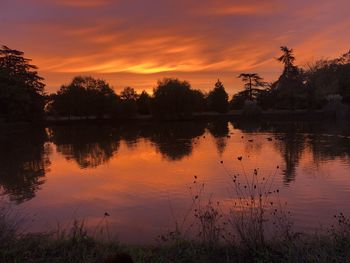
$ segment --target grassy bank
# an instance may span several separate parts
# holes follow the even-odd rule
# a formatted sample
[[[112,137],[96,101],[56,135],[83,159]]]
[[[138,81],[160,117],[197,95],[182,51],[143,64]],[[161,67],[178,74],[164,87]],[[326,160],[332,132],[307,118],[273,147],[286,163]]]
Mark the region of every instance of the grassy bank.
[[[75,116],[69,117],[57,117],[49,116],[45,118],[45,123],[64,123],[87,122],[97,122],[95,121],[114,122],[119,121],[126,122],[149,121],[154,121],[185,120],[203,120],[230,119],[234,119],[247,118],[247,117],[243,110],[232,110],[226,113],[209,112],[195,113],[190,117],[182,119],[159,119],[155,118],[151,115],[140,115],[138,114],[128,119],[115,119],[107,117],[103,118],[98,118],[95,116],[79,117]],[[323,120],[325,117],[325,113],[321,110],[293,110],[295,111],[287,110],[266,110],[268,111],[263,111],[257,116],[253,116],[259,119],[278,120],[282,118],[287,118],[291,120]]]
[[[49,233],[29,234],[22,230],[22,224],[8,207],[0,210],[0,262],[118,262],[122,263],[135,262],[216,262],[220,263],[239,262],[350,262],[350,219],[342,214],[334,215],[334,224],[315,233],[303,233],[295,232],[287,210],[279,202],[279,189],[273,189],[274,176],[260,177],[256,168],[250,178],[248,174],[238,175],[232,175],[233,191],[237,194],[229,208],[225,210],[220,203],[204,197],[204,184],[195,177],[190,189],[193,203],[188,215],[190,224],[182,224],[185,220],[175,223],[174,229],[159,236],[154,245],[132,245],[120,243],[117,239],[110,238],[107,228],[103,235],[103,227],[93,234],[84,226],[84,222],[74,222],[70,229],[53,231]],[[130,256],[133,261],[127,261],[125,256]]]
[[[349,228],[346,233],[340,230],[320,234],[308,235],[300,234],[291,239],[270,241],[253,249],[245,244],[234,244],[222,243],[214,245],[210,245],[196,241],[185,240],[178,237],[157,246],[133,246],[121,244],[117,241],[101,241],[87,235],[86,231],[79,225],[75,225],[68,234],[35,234],[17,235],[13,230],[2,224],[0,240],[0,262],[100,262],[108,262],[107,259],[121,253],[126,253],[131,256],[134,262],[350,262],[350,245]],[[119,260],[110,262],[125,262]]]

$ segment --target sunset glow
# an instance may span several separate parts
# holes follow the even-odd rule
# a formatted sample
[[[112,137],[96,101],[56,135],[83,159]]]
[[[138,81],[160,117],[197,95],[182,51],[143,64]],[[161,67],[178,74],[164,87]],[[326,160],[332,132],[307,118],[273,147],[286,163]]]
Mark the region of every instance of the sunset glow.
[[[268,81],[273,81],[283,69],[275,60],[281,45],[287,45],[294,48],[298,64],[303,65],[318,58],[339,56],[347,51],[350,38],[346,32],[350,25],[350,20],[348,16],[349,2],[344,0],[326,1],[279,1],[275,0],[261,1],[254,0],[244,1],[233,0],[209,1],[180,0],[176,1],[166,0],[145,1],[137,0],[124,1],[110,0],[4,0],[1,5],[0,14],[0,25],[1,43],[23,51],[39,68],[40,74],[45,77],[48,90],[53,92],[61,85],[70,81],[74,75],[86,74],[107,79],[118,91],[126,86],[150,90],[155,86],[158,79],[164,77],[177,77],[191,81],[192,87],[208,90],[213,86],[217,78],[221,78],[230,95],[241,88],[241,82],[235,77],[243,71],[257,72]]]
[[[56,0],[0,0],[0,262],[121,262],[126,263],[149,262],[332,262],[350,262],[350,65],[350,0]]]
[[[119,90],[127,85],[140,89],[151,89],[159,78],[171,75],[186,78],[197,88],[208,89],[212,87],[217,76],[222,79],[231,93],[239,89],[241,84],[234,78],[240,71],[257,71],[270,81],[282,70],[274,58],[278,53],[280,45],[294,46],[299,65],[322,56],[333,57],[345,52],[350,38],[346,32],[350,25],[350,20],[348,16],[349,4],[346,0],[309,2],[301,1],[207,1],[169,1],[159,1],[65,0],[4,0],[0,12],[2,43],[24,51],[40,69],[41,74],[46,78],[48,89],[53,92],[62,84],[67,82],[76,74],[89,74],[107,79]],[[216,75],[211,81],[205,76]]]

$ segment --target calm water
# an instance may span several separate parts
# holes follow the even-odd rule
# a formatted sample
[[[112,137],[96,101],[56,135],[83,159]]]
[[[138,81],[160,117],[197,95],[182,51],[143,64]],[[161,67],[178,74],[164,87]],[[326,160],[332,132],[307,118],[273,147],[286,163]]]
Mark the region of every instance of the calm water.
[[[109,231],[117,234],[122,241],[138,243],[152,242],[158,234],[162,233],[185,215],[191,202],[189,187],[193,182],[194,175],[204,182],[206,194],[224,202],[231,199],[229,181],[225,169],[237,173],[250,173],[258,167],[260,174],[267,175],[276,172],[276,166],[280,166],[275,178],[275,186],[280,189],[281,200],[286,201],[297,229],[306,230],[331,223],[333,214],[340,212],[350,215],[350,129],[348,124],[322,123],[245,123],[220,121],[216,122],[190,122],[112,126],[102,125],[57,126],[44,129],[13,131],[0,131],[0,190],[3,196],[1,203],[10,201],[17,213],[24,215],[29,231],[55,230],[58,225],[67,226],[75,219],[84,219],[91,228],[101,225],[104,213],[109,212],[108,223]],[[237,156],[243,156],[242,163],[237,160]]]

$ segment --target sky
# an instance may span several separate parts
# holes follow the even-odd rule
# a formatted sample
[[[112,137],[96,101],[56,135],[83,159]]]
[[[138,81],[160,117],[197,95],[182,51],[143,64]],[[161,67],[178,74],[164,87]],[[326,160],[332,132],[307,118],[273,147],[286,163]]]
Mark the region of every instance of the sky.
[[[242,85],[237,75],[243,72],[259,73],[266,81],[274,81],[282,71],[282,66],[275,59],[280,54],[279,47],[285,45],[294,49],[298,65],[303,66],[318,59],[338,57],[350,49],[350,15],[350,2],[346,0],[263,0],[78,0],[0,0],[0,45],[5,45],[25,52],[25,56],[32,59],[32,63],[38,66],[40,75],[44,77],[48,92],[54,92],[63,84],[67,84],[75,75],[90,75],[107,80],[117,92],[128,85],[139,91],[143,89],[150,91],[156,86],[158,80],[167,77],[176,77],[190,82],[192,87],[206,91],[210,90],[219,77],[230,95],[241,89]]]

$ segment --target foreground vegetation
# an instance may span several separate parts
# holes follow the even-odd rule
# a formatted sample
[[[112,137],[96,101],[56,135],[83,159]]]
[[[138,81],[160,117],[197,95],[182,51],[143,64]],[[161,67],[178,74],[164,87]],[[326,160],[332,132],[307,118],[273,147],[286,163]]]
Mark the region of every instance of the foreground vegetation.
[[[292,242],[272,242],[254,252],[243,247],[235,246],[226,246],[208,247],[199,243],[182,240],[177,240],[169,244],[161,246],[125,246],[121,245],[117,242],[103,242],[95,240],[83,234],[79,236],[72,235],[59,238],[55,238],[48,235],[29,235],[7,241],[1,244],[0,258],[1,262],[108,262],[107,259],[116,255],[123,253],[130,255],[134,262],[251,262],[349,262],[350,257],[349,252],[349,239],[345,239],[341,236],[327,236],[323,235],[317,236],[302,237]],[[122,263],[124,261],[113,261]]]
[[[38,234],[19,234],[11,223],[5,221],[1,217],[0,232],[0,262],[92,262],[129,262],[116,259],[109,261],[107,259],[122,258],[125,254],[130,256],[134,262],[350,262],[350,221],[340,214],[336,219],[336,225],[324,232],[317,234],[303,234],[299,233],[291,237],[283,236],[277,239],[270,240],[258,246],[252,243],[235,243],[221,242],[214,245],[203,240],[193,240],[182,237],[180,233],[171,232],[166,240],[156,245],[142,246],[124,245],[116,241],[108,241],[99,239],[89,235],[83,224],[75,223],[69,232],[42,233]]]
[[[256,168],[252,174],[230,174],[222,162],[227,174],[231,179],[233,191],[235,195],[227,209],[218,202],[214,202],[212,197],[205,199],[205,186],[195,175],[193,184],[189,188],[192,195],[192,206],[188,213],[183,220],[175,222],[174,229],[159,236],[154,245],[132,245],[122,244],[115,239],[111,239],[107,227],[103,228],[104,222],[108,225],[108,213],[104,216],[99,227],[89,232],[82,222],[75,221],[68,231],[60,230],[49,233],[29,234],[20,231],[22,225],[12,217],[9,208],[0,210],[0,262],[152,262],[305,262],[350,262],[350,219],[341,213],[334,216],[334,224],[315,233],[305,233],[295,232],[288,211],[279,201],[279,190],[272,187],[276,172],[266,177],[260,176]],[[237,158],[242,161],[242,156]]]
[[[283,71],[278,79],[270,83],[265,82],[258,73],[241,73],[238,77],[244,82],[243,90],[233,95],[230,100],[223,84],[219,79],[208,93],[192,88],[189,82],[170,78],[159,80],[151,95],[144,91],[137,93],[132,87],[126,87],[118,95],[106,81],[88,76],[77,76],[68,84],[62,85],[56,93],[46,94],[44,80],[37,71],[37,67],[31,64],[31,60],[24,57],[24,53],[4,46],[0,50],[0,120],[13,121],[31,121],[42,120],[45,116],[64,117],[84,117],[126,119],[134,118],[138,115],[151,115],[155,118],[162,119],[190,119],[194,113],[210,112],[225,113],[231,110],[243,110],[243,114],[256,116],[263,110],[273,109],[278,110],[291,110],[302,109],[312,110],[323,109],[331,117],[349,118],[350,112],[350,52],[332,60],[320,60],[305,67],[301,67],[295,64],[295,58],[293,50],[286,47],[281,47],[282,54],[277,60],[283,64]]]

